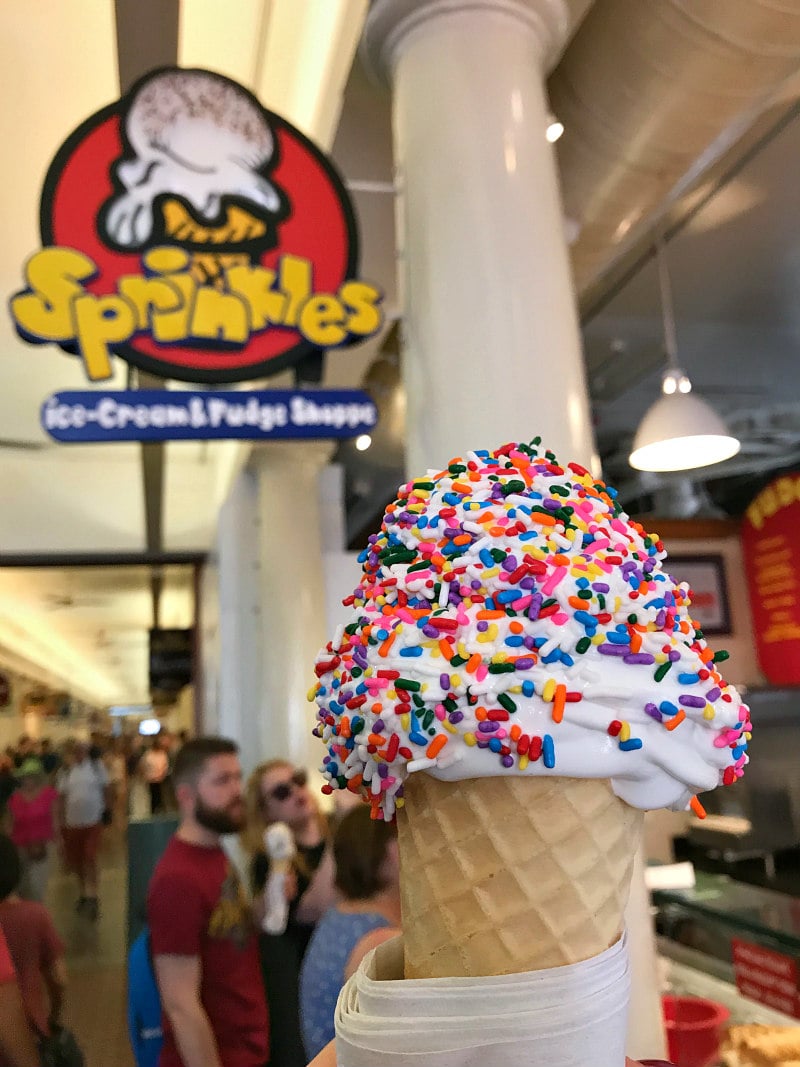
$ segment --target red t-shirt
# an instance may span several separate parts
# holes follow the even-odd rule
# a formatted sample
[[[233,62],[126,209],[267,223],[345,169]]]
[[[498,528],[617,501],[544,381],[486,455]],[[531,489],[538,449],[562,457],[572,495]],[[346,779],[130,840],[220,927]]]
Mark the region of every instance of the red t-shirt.
[[[64,944],[56,931],[48,910],[42,904],[24,900],[7,900],[0,903],[0,920],[19,983],[22,1000],[30,1023],[40,1034],[48,1034],[49,1003],[43,975],[65,951]]]
[[[16,977],[14,967],[2,929],[0,929],[0,985],[13,981]]]
[[[53,786],[46,786],[36,796],[29,800],[18,790],[9,798],[8,807],[13,821],[11,837],[17,846],[24,846],[54,840],[53,812],[58,799],[58,792]]]
[[[201,848],[173,836],[157,866],[149,887],[147,909],[153,955],[199,956],[201,965],[201,1000],[214,1033],[223,1067],[264,1067],[269,1057],[267,1008],[260,966],[257,936],[251,920],[250,909],[235,870],[221,847]],[[164,1018],[164,1042],[158,1067],[183,1067],[169,1022]]]

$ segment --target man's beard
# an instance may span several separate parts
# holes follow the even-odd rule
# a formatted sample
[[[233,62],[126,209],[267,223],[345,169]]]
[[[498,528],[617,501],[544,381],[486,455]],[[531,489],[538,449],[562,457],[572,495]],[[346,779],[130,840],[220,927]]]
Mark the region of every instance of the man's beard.
[[[205,828],[219,834],[228,834],[237,832],[243,828],[245,821],[243,806],[238,802],[239,813],[235,816],[229,808],[214,808],[206,806],[198,797],[195,802],[195,808],[194,815],[197,822]]]

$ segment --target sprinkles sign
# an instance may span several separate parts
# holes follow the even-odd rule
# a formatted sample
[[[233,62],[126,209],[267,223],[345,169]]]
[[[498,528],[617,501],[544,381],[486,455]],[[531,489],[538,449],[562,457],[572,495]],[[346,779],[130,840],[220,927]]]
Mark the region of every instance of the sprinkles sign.
[[[742,526],[742,542],[759,665],[770,685],[800,685],[800,539],[797,532],[800,521],[800,473],[794,472],[780,477],[762,489],[746,511]]]
[[[99,382],[111,376],[111,354],[162,377],[198,382],[232,382],[270,375],[318,350],[349,344],[377,332],[382,322],[380,290],[357,279],[358,242],[354,215],[343,183],[327,158],[296,128],[264,108],[242,86],[208,70],[163,69],[147,75],[125,97],[93,115],[70,136],[58,152],[47,175],[41,200],[40,224],[43,247],[25,265],[25,288],[11,299],[10,314],[20,336],[33,344],[54,343],[81,357],[88,379]]]

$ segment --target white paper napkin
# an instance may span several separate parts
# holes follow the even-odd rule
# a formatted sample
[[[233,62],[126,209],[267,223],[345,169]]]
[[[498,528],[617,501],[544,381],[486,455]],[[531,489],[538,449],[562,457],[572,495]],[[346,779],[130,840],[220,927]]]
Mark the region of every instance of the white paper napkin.
[[[630,976],[625,937],[600,956],[575,965],[514,975],[482,978],[403,980],[403,939],[398,938],[370,953],[340,994],[336,1013],[337,1067],[527,1067],[624,1067]]]

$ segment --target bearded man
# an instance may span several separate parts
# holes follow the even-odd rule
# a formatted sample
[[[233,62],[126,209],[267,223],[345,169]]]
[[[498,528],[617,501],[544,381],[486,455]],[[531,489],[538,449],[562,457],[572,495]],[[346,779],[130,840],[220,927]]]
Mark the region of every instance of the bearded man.
[[[147,908],[155,970],[164,1013],[164,1041],[158,1067],[264,1067],[269,1058],[267,1009],[260,968],[257,935],[249,905],[234,868],[221,845],[221,835],[236,833],[243,828],[245,816],[238,748],[234,742],[220,737],[203,737],[187,742],[177,755],[172,773],[181,822],[157,866],[149,888]]]

